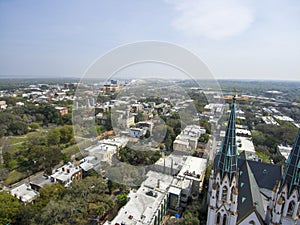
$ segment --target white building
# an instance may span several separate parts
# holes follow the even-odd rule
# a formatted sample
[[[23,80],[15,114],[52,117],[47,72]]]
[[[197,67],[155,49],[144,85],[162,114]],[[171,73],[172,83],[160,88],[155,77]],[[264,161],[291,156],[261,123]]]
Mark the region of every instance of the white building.
[[[179,211],[186,207],[187,205],[188,198],[191,197],[196,200],[200,191],[202,190],[203,182],[205,176],[205,172],[207,164],[207,160],[206,159],[189,156],[187,156],[185,161],[180,171],[176,177],[173,181],[171,186],[169,190],[169,208],[172,210]]]
[[[55,171],[50,177],[51,182],[57,183],[56,182],[60,183],[66,187],[69,187],[74,180],[78,180],[82,179],[82,170],[79,166],[75,166],[71,163],[69,161],[69,163],[55,170]]]
[[[140,128],[130,128],[129,131],[129,136],[135,138],[140,138],[146,134],[146,129]]]
[[[100,143],[96,145],[90,147],[84,150],[88,152],[90,156],[94,156],[100,161],[111,162],[113,156],[116,152],[117,151],[117,147],[113,145],[105,144],[100,142]]]
[[[29,184],[23,184],[15,188],[10,191],[11,195],[12,195],[17,198],[21,201],[26,203],[30,203],[36,198],[39,196],[39,193],[31,188]]]
[[[288,145],[289,146],[285,146],[281,144],[282,145],[278,145],[277,148],[280,153],[287,159],[292,149],[292,147]]]
[[[132,225],[157,225],[161,224],[162,218],[166,215],[168,202],[168,190],[173,180],[172,176],[159,173],[150,170],[147,174],[147,179],[142,183],[141,187],[137,190],[132,190],[128,196],[129,200],[125,206],[120,209],[116,217],[111,221],[106,221],[105,225],[125,224]]]
[[[192,152],[190,151],[196,150],[198,144],[198,140],[201,135],[206,133],[206,131],[205,129],[200,127],[201,126],[193,125],[189,125],[177,136],[175,141],[173,143],[173,150],[175,151],[184,152],[188,154]]]
[[[138,190],[132,190],[128,196],[129,200],[127,204],[119,210],[118,215],[111,221],[106,221],[105,225],[125,224],[128,225],[160,225],[168,209],[179,213],[183,208],[187,206],[187,201],[189,197],[197,198],[202,185],[205,174],[206,164],[207,160],[195,157],[178,155],[172,154],[164,159],[160,159],[154,166],[155,171],[150,170],[147,174],[147,179],[142,184]]]
[[[128,138],[120,137],[115,137],[111,139],[105,139],[98,141],[99,144],[103,144],[115,146],[118,148],[124,147],[126,146],[128,142]]]

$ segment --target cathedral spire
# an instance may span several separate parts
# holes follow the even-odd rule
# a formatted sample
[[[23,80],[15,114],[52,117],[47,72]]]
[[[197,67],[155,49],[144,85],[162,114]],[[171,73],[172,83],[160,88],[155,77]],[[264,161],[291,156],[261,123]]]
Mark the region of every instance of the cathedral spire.
[[[231,111],[230,114],[226,131],[226,134],[221,148],[219,152],[219,158],[217,168],[218,171],[220,171],[221,177],[224,178],[225,174],[228,174],[230,179],[237,171],[237,159],[238,157],[236,141],[236,131],[235,127],[236,123],[236,90],[232,99]]]
[[[296,139],[290,154],[287,161],[285,170],[282,178],[281,185],[281,189],[284,185],[288,184],[288,195],[290,195],[295,188],[297,189],[299,194],[300,188],[300,139],[300,130],[299,128],[298,133]]]

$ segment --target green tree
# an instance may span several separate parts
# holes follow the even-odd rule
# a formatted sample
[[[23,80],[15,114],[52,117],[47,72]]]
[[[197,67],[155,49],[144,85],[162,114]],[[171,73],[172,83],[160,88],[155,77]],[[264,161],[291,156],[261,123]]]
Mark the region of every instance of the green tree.
[[[0,192],[0,224],[8,224],[13,222],[18,214],[21,206],[22,205],[17,198],[13,197],[12,195],[5,191],[1,191],[3,192]]]
[[[68,125],[72,125],[72,115],[73,114],[69,113],[62,116],[62,118],[63,124]]]
[[[199,142],[206,143],[207,143],[210,137],[209,134],[205,133],[206,134],[202,134],[199,138]]]
[[[28,128],[27,124],[21,121],[13,121],[9,126],[8,128],[10,132],[11,132],[15,135],[22,135],[28,133]]]
[[[70,125],[63,125],[65,126],[61,127],[59,131],[60,131],[60,142],[62,143],[66,143],[70,142],[73,137],[74,139],[74,134],[73,127]]]
[[[29,125],[29,126],[32,131],[35,131],[39,129],[40,127],[39,123],[34,122]]]
[[[49,131],[47,135],[48,145],[58,145],[60,142],[61,137],[60,139],[61,134],[59,129],[55,128],[53,129],[52,129]]]
[[[124,193],[117,195],[117,197],[118,203],[120,207],[124,206],[127,202],[127,194],[125,193]]]

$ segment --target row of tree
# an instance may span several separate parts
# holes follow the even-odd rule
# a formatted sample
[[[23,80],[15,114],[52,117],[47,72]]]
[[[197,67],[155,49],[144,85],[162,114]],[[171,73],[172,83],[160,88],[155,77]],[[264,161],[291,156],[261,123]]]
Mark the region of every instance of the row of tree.
[[[161,156],[160,152],[159,151],[145,150],[141,150],[141,151],[125,147],[126,148],[121,148],[118,152],[118,156],[121,162],[125,162],[135,166],[140,165],[151,165],[155,163]]]

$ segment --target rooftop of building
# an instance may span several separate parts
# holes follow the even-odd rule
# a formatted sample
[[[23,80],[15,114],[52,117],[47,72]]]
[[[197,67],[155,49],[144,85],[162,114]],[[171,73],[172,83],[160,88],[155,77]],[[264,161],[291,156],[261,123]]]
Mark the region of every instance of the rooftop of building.
[[[243,151],[255,153],[255,150],[253,142],[251,138],[247,137],[236,136],[238,137],[236,137],[237,141],[238,151]]]
[[[158,160],[155,164],[156,165],[164,167],[162,166],[164,166],[168,168],[174,167],[172,168],[175,169],[179,170],[181,169],[184,162],[186,161],[187,157],[185,156],[173,154],[172,154],[168,156],[163,158],[163,157]]]
[[[187,156],[187,158],[183,166],[178,175],[178,177],[183,177],[191,179],[195,179],[199,180],[201,176],[202,173],[206,170],[207,160],[205,159],[191,156]]]
[[[48,176],[44,175],[40,175],[36,176],[32,178],[31,177],[30,184],[40,187],[42,187],[48,184],[51,184],[52,183]]]
[[[78,172],[82,170],[81,169],[79,166],[75,166],[71,163],[69,162],[68,164],[61,167],[55,170],[55,174],[54,172],[51,176],[51,178],[54,178],[63,182],[70,180],[73,175]]]
[[[125,147],[128,142],[128,138],[120,137],[115,137],[111,139],[104,139],[97,142],[100,144],[104,144],[111,145],[119,147]]]
[[[100,142],[101,143],[99,143],[96,145],[94,145],[84,150],[87,151],[90,153],[92,153],[104,151],[114,151],[116,150],[116,146],[114,146],[109,144],[105,144]]]
[[[10,191],[11,195],[15,196],[23,202],[30,202],[36,198],[39,194],[38,192],[32,189],[31,188],[29,184],[23,184],[15,188]]]
[[[104,224],[113,224],[120,223],[135,225],[150,224],[156,212],[159,208],[163,200],[167,194],[169,186],[172,183],[173,177],[165,174],[149,171],[147,174],[147,179],[142,183],[141,187],[137,190],[133,190],[128,194],[129,200],[125,206],[120,209],[117,216],[110,222]]]

